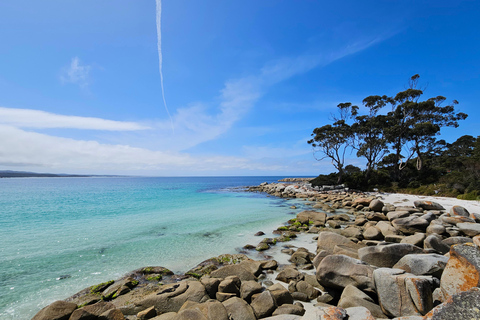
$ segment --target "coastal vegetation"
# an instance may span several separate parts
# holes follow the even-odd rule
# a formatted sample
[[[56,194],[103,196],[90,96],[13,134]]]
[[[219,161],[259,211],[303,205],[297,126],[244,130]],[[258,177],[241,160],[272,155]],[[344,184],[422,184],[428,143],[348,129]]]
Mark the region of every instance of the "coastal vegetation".
[[[344,183],[350,188],[368,190],[376,188],[389,191],[430,195],[458,196],[463,199],[476,199],[480,193],[480,138],[467,135],[462,136],[452,143],[436,139],[442,128],[449,127],[457,128],[460,121],[467,118],[467,114],[455,111],[458,101],[454,100],[449,104],[445,104],[446,98],[440,95],[423,100],[424,90],[418,87],[419,74],[411,76],[407,89],[398,93],[394,96],[374,95],[365,98],[362,103],[366,113],[362,114],[359,107],[349,102],[338,104],[338,114],[332,116],[332,123],[314,129],[309,143],[313,148],[317,160],[330,159],[337,172],[327,175],[321,175],[311,182],[315,186],[338,184]],[[346,162],[347,157],[353,153],[366,162],[366,168],[362,169]],[[391,111],[381,112],[389,106]]]

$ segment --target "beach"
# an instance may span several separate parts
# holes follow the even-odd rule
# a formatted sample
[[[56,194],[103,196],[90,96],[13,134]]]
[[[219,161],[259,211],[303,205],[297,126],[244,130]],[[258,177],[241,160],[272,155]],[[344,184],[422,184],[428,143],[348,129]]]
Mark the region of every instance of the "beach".
[[[103,291],[116,292],[121,297],[107,300],[112,310],[117,310],[129,319],[136,319],[148,309],[153,319],[182,319],[183,315],[189,313],[212,317],[201,305],[209,304],[222,308],[229,314],[241,304],[243,309],[252,311],[256,319],[289,314],[295,319],[315,319],[330,312],[360,312],[375,319],[391,318],[410,316],[412,320],[427,316],[442,306],[448,296],[461,293],[448,291],[445,287],[449,280],[440,276],[439,270],[421,275],[390,268],[402,258],[396,254],[382,252],[388,248],[396,252],[403,252],[402,257],[421,253],[423,258],[435,257],[442,266],[441,271],[447,268],[446,262],[449,258],[449,248],[443,242],[468,247],[468,242],[474,242],[473,233],[454,226],[453,220],[457,219],[458,226],[466,221],[475,226],[477,221],[465,216],[461,218],[448,214],[462,207],[473,217],[480,212],[480,202],[437,197],[379,193],[351,194],[341,190],[322,193],[315,192],[301,184],[284,184],[272,183],[250,189],[256,191],[267,192],[292,204],[290,208],[299,214],[275,228],[259,228],[258,233],[248,241],[258,239],[256,243],[245,243],[239,254],[214,257],[206,260],[184,274],[153,274],[160,282],[152,283],[152,275],[143,269],[139,269],[107,286]],[[422,282],[423,286],[419,293],[423,300],[418,306],[402,293],[401,302],[411,308],[397,310],[386,302],[382,290],[394,290],[373,281],[374,275],[383,272],[392,277],[404,277]],[[350,275],[333,275],[332,264],[326,262],[342,258],[346,264],[350,263],[352,270],[360,269],[367,274],[361,282]],[[98,297],[91,296],[91,289],[67,299],[68,303],[91,305],[98,303]],[[353,290],[367,293],[364,303],[347,301],[343,294]],[[421,226],[397,226],[401,219],[408,219],[424,224]],[[175,295],[175,304],[166,293],[179,291],[178,282],[187,288]],[[126,278],[130,283],[121,295],[119,284],[125,285]],[[440,226],[443,222],[443,232],[434,231],[432,225]],[[348,284],[334,282],[343,277],[349,278]],[[381,226],[390,225],[392,233],[384,232]],[[368,208],[374,204],[382,203],[382,209]],[[378,229],[378,236],[369,236],[372,229]],[[244,295],[245,287],[252,289],[249,295]],[[163,295],[170,303],[161,302]],[[334,279],[325,280],[326,273]],[[155,299],[148,297],[155,292]],[[399,230],[393,233],[393,226]]]

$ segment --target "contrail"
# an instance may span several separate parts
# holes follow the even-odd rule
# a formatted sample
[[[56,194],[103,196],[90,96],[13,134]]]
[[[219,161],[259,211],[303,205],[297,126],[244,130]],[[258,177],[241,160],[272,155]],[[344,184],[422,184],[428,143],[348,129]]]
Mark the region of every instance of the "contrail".
[[[169,117],[172,128],[172,132],[174,132],[174,126],[173,121],[167,106],[165,98],[164,87],[163,73],[162,69],[163,59],[161,45],[161,13],[162,5],[161,0],[156,0],[156,14],[157,36],[157,42],[159,61],[159,71],[160,75],[161,83],[162,96],[165,108],[166,111]]]

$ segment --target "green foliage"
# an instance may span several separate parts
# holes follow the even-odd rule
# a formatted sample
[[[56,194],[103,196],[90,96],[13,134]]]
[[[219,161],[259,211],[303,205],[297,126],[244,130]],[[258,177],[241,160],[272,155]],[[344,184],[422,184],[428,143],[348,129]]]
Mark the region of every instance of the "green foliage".
[[[162,279],[162,275],[156,275],[154,276],[148,277],[147,280],[150,281],[160,281]]]
[[[95,285],[90,288],[90,292],[93,294],[99,294],[101,290],[102,291],[105,290],[107,287],[114,283],[114,280],[111,280],[109,281]]]
[[[477,190],[461,195],[458,195],[457,197],[458,199],[469,200],[480,200],[480,196],[479,194],[480,192]]]
[[[439,96],[423,99],[424,91],[418,88],[419,74],[411,77],[407,88],[393,96],[379,95],[368,96],[361,102],[368,112],[361,114],[358,107],[347,102],[338,105],[339,116],[333,116],[332,123],[314,129],[309,143],[321,156],[318,160],[329,158],[338,172],[325,175],[320,175],[311,181],[313,186],[334,185],[342,181],[350,189],[370,190],[377,188],[387,191],[412,190],[427,194],[446,194],[455,196],[459,194],[480,191],[480,138],[467,135],[450,144],[436,138],[444,127],[458,127],[460,121],[467,118],[466,114],[455,111],[456,99],[448,104],[445,97]],[[345,155],[355,149],[357,157],[366,159],[366,166],[364,170],[345,163]],[[439,191],[438,184],[444,185],[444,189]],[[390,110],[381,112],[387,105]]]
[[[279,231],[284,231],[288,230],[288,227],[286,226],[281,226],[276,229]]]
[[[197,273],[192,272],[188,272],[184,274],[190,276],[191,276],[197,279],[199,279],[203,276],[202,275]]]

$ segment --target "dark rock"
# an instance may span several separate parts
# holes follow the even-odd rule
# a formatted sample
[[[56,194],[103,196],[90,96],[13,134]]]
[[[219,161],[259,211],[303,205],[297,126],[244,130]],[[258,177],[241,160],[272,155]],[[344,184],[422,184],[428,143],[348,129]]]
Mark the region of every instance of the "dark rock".
[[[442,242],[440,236],[433,234],[428,236],[427,236],[425,240],[424,241],[424,248],[427,249],[432,249],[441,254],[443,254],[447,253],[450,249],[451,248],[443,243]]]
[[[77,309],[77,305],[73,303],[62,301],[56,301],[40,310],[31,320],[68,320],[71,314]]]
[[[404,243],[398,244],[392,244],[377,246],[367,247],[359,249],[358,253],[360,260],[371,265],[379,267],[386,267],[390,268],[394,266],[404,255],[410,254],[423,253],[422,249],[413,245]]]
[[[258,231],[260,232],[255,233],[255,236],[261,236],[266,234],[262,231]]]

